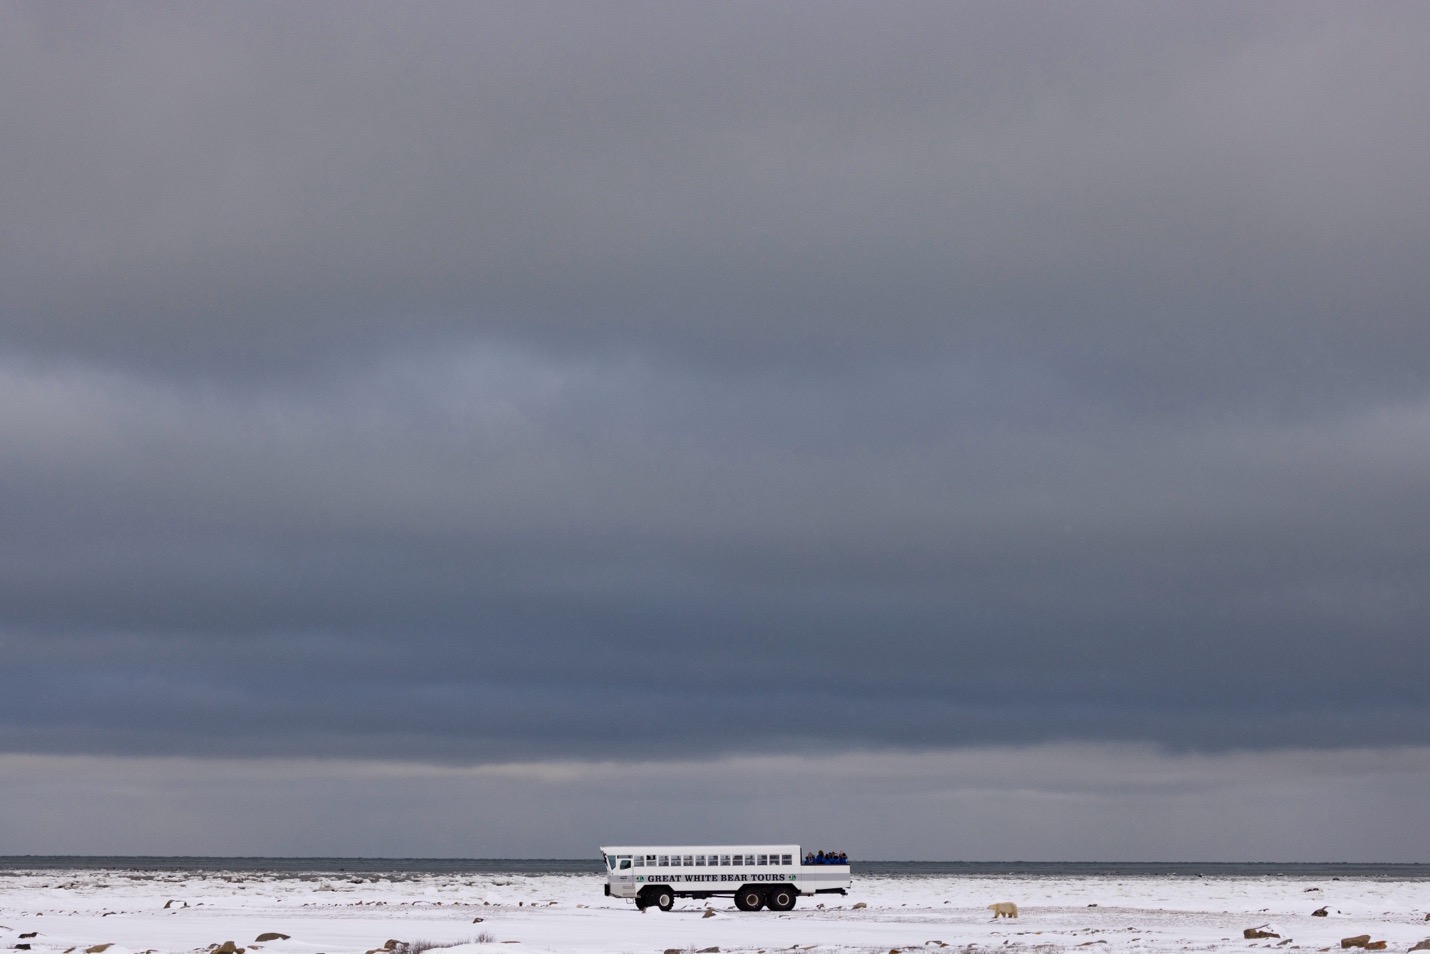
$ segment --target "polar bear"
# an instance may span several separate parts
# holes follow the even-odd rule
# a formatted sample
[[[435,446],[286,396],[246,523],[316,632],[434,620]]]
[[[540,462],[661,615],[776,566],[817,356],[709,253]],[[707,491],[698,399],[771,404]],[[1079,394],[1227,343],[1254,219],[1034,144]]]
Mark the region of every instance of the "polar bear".
[[[1018,908],[1015,903],[1009,902],[1001,902],[990,905],[986,907],[994,912],[994,918],[1018,918]]]

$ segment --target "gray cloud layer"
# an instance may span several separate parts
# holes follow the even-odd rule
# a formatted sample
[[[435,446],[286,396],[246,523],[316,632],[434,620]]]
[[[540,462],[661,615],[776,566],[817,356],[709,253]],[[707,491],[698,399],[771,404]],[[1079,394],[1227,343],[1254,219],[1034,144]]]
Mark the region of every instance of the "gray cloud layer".
[[[376,857],[590,857],[594,844],[627,841],[749,841],[750,836],[837,837],[855,858],[1094,862],[1100,860],[1308,862],[1425,862],[1430,856],[1430,834],[1404,826],[1423,820],[1423,797],[1430,786],[1430,749],[1283,751],[1171,757],[1145,749],[1064,745],[1048,747],[838,754],[816,758],[782,755],[689,762],[546,762],[485,765],[459,769],[408,762],[241,760],[0,756],[0,846],[10,854],[340,855],[357,850]],[[110,810],[106,818],[89,814],[97,798]]]
[[[0,706],[0,751],[519,759],[1086,740],[1146,740],[1184,749],[1430,743],[1430,552],[1430,283],[1423,265],[1430,219],[1430,12],[1418,5],[552,5],[34,5],[0,10],[0,543],[0,661],[14,682]]]

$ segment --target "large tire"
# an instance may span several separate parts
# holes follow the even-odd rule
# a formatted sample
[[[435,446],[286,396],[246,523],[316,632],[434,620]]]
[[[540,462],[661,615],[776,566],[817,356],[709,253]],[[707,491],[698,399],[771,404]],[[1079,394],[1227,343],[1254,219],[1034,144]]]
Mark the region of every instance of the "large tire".
[[[735,898],[737,908],[742,911],[752,912],[759,911],[765,904],[765,893],[763,889],[757,886],[743,886],[737,892]]]
[[[669,888],[661,887],[653,894],[652,899],[653,903],[663,912],[669,912],[673,908],[675,897],[673,893]]]
[[[770,890],[766,897],[766,904],[771,911],[781,912],[791,911],[795,906],[797,895],[796,890],[790,886],[777,886]]]

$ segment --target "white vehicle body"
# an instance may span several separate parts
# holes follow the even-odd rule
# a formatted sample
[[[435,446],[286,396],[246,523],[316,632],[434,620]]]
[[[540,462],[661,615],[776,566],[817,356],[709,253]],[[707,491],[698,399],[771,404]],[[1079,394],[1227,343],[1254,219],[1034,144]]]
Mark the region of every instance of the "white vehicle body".
[[[734,897],[739,910],[754,911],[767,906],[774,911],[789,911],[799,896],[822,894],[847,894],[851,884],[849,864],[806,864],[799,845],[755,844],[740,845],[664,846],[633,844],[600,848],[607,872],[606,896],[631,898],[642,911],[652,905],[668,911],[676,898]]]

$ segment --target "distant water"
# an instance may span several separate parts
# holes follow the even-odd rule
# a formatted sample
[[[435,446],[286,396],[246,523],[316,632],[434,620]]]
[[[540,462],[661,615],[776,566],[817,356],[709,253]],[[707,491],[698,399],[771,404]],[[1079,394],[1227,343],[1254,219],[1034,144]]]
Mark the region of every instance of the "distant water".
[[[122,870],[168,872],[240,872],[305,876],[410,874],[601,874],[605,868],[599,859],[491,859],[184,857],[0,856],[0,873],[45,870]],[[1129,877],[1169,876],[1246,878],[1263,877],[1430,879],[1430,864],[1374,863],[1296,863],[1000,862],[860,861],[852,858],[850,865],[854,875],[911,877],[997,875],[1028,877],[1124,876]]]

